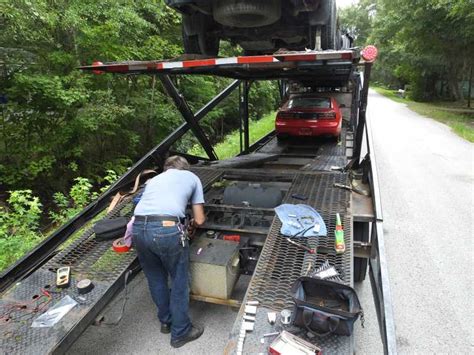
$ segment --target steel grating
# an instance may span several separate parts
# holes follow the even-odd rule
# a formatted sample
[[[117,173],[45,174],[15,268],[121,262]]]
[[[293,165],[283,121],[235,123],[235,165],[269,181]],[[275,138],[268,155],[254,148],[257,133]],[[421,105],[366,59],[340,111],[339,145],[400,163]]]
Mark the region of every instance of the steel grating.
[[[106,303],[113,294],[126,270],[135,265],[137,259],[134,250],[127,253],[116,254],[111,248],[112,241],[97,241],[91,227],[80,230],[70,237],[71,243],[60,251],[42,267],[32,273],[22,281],[9,288],[2,296],[0,300],[0,323],[2,327],[0,331],[0,353],[38,354],[39,353],[64,352],[68,347],[93,319],[95,315]],[[49,328],[31,328],[31,324],[34,319],[66,295],[69,295],[79,303],[60,321],[60,325]],[[54,285],[56,276],[55,271],[61,266],[70,266],[72,271],[70,287],[63,289],[56,289]],[[205,189],[214,181],[221,176],[222,172],[209,169],[192,169],[200,178]],[[119,216],[130,216],[133,212],[133,205],[128,198],[103,218],[111,218]],[[91,292],[85,295],[79,295],[75,285],[76,281],[87,277],[92,280],[95,286]],[[42,289],[50,292],[52,297],[50,301],[43,295]],[[73,240],[79,232],[79,237]]]
[[[222,176],[223,172],[219,170],[210,168],[196,167],[192,167],[190,170],[197,175],[200,179],[204,189],[205,189],[216,180]]]
[[[301,170],[308,171],[333,171],[332,168],[335,167],[341,168],[345,167],[347,163],[347,159],[343,156],[318,155],[313,161],[302,168]]]
[[[136,254],[133,249],[127,253],[116,254],[111,248],[112,241],[100,241],[96,239],[91,227],[84,232],[81,237],[76,240],[50,260],[44,267],[49,270],[55,272],[59,268],[65,266],[69,266],[75,275],[81,275],[81,278],[87,278],[98,281],[112,281],[118,278],[136,258]],[[121,216],[131,217],[133,210],[133,206],[129,199],[120,204],[105,217],[109,219]]]
[[[305,174],[301,173],[296,176],[284,200],[285,203],[302,203],[310,205],[318,211],[324,220],[328,230],[328,236],[312,238],[308,242],[310,247],[318,246],[316,255],[312,255],[285,243],[284,237],[280,234],[281,222],[275,217],[266,240],[255,271],[247,292],[246,299],[259,301],[258,311],[260,320],[256,322],[256,329],[245,338],[244,353],[263,353],[267,351],[267,343],[263,344],[259,341],[263,334],[282,329],[279,325],[270,328],[265,318],[267,310],[280,311],[285,308],[292,309],[293,305],[291,294],[291,287],[298,277],[318,267],[326,260],[338,270],[344,283],[348,285],[353,285],[352,274],[353,251],[352,246],[352,218],[350,212],[350,191],[334,188],[333,183],[340,183],[347,184],[350,178],[344,173],[333,173]],[[322,338],[308,337],[308,333],[294,328],[292,332],[321,347],[325,354],[351,353],[353,348],[353,337],[348,337],[332,335]],[[346,246],[346,253],[337,255],[334,250],[334,236],[336,213],[341,215]],[[242,307],[234,325],[227,348],[225,353],[230,353],[235,351],[243,314]],[[293,198],[293,194],[305,195],[308,199],[304,201]]]
[[[278,218],[274,218],[248,291],[248,297],[259,301],[261,305],[277,310],[280,310],[292,304],[290,289],[295,280],[300,276],[306,274],[313,266],[318,266],[327,259],[340,271],[343,281],[347,284],[351,284],[352,271],[351,228],[351,221],[348,212],[350,200],[350,195],[348,191],[333,187],[333,183],[347,183],[348,175],[340,173],[309,175],[301,174],[297,175],[283,202],[299,204],[303,201],[291,197],[295,194],[306,196],[307,200],[303,202],[314,207],[322,216],[328,229],[328,237],[308,238],[308,246],[319,248],[315,259],[310,259],[306,252],[288,243],[280,233],[281,223]],[[333,232],[335,228],[336,213],[340,213],[342,219],[348,251],[341,256],[334,253],[334,239]]]
[[[110,286],[108,283],[94,282],[95,288],[88,294],[79,296],[76,287],[72,286],[67,289],[51,292],[52,297],[50,301],[42,295],[41,288],[51,291],[54,283],[55,274],[45,269],[39,269],[29,276],[26,282],[20,282],[10,289],[0,300],[0,312],[2,313],[0,333],[0,353],[5,354],[44,354],[54,352],[59,344],[63,341],[68,331],[77,325],[98,299],[102,297]],[[32,328],[31,324],[42,312],[65,296],[69,295],[79,303],[55,326],[48,328]],[[72,285],[76,284],[76,278],[72,276]],[[12,308],[12,304],[17,306]],[[40,311],[35,311],[36,307]]]
[[[248,289],[248,298],[259,301],[261,305],[276,310],[280,310],[292,305],[291,292],[291,286],[298,277],[302,274],[305,257],[306,252],[289,243],[279,232],[281,227],[281,223],[277,217],[275,217],[261,253],[255,272]],[[316,237],[307,239],[306,245],[312,248],[317,248],[318,240]]]
[[[346,212],[349,207],[350,192],[343,189],[334,187],[334,183],[349,185],[349,176],[345,173],[333,172],[335,173],[307,174],[298,174],[292,184],[285,198],[285,203],[297,204],[301,203],[310,205],[319,212],[326,210],[333,210],[342,214]],[[297,198],[292,197],[292,195],[300,195],[308,199],[303,201]]]

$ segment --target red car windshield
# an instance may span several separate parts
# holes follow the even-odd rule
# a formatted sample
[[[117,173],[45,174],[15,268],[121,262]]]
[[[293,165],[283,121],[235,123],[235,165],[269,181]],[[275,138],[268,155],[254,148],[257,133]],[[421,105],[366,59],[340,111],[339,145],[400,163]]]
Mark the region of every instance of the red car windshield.
[[[329,98],[315,97],[294,97],[289,100],[288,107],[289,109],[296,108],[331,108],[331,102]]]

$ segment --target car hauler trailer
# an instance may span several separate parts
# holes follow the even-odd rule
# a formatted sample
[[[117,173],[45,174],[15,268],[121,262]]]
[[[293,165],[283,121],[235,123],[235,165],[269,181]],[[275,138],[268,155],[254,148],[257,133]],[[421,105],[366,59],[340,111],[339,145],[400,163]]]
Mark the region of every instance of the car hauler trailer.
[[[382,213],[370,123],[366,116],[367,96],[371,65],[370,50],[351,49],[338,51],[291,52],[272,55],[180,61],[157,61],[98,64],[81,68],[106,73],[156,75],[186,121],[143,157],[101,196],[1,275],[0,288],[2,295],[0,301],[2,332],[0,348],[4,353],[64,353],[138,268],[135,251],[118,254],[111,250],[111,241],[98,241],[91,227],[98,219],[131,216],[133,212],[132,194],[126,194],[112,209],[105,212],[111,200],[118,192],[129,191],[137,176],[145,169],[161,165],[174,143],[188,131],[192,131],[209,157],[205,158],[183,154],[192,164],[192,169],[201,179],[205,192],[207,221],[198,234],[196,243],[210,236],[238,233],[241,238],[237,260],[230,258],[232,267],[252,276],[243,300],[232,298],[233,281],[224,273],[217,287],[225,288],[222,292],[210,295],[192,288],[192,297],[198,300],[240,307],[225,353],[235,353],[245,301],[258,301],[255,330],[247,335],[243,353],[259,353],[267,351],[260,341],[262,334],[268,331],[267,311],[279,311],[292,306],[290,289],[295,279],[327,261],[339,271],[343,283],[350,286],[364,280],[368,268],[383,346],[385,354],[396,354],[395,332],[382,226]],[[335,97],[343,106],[344,125],[340,140],[290,140],[279,143],[273,131],[251,145],[249,140],[248,96],[250,85],[254,80],[278,80],[282,98],[295,86],[308,88],[321,94]],[[198,122],[236,88],[240,89],[241,151],[235,158],[219,160]],[[321,214],[328,229],[328,237],[309,237],[306,245],[317,250],[315,254],[308,253],[287,242],[280,232],[281,223],[273,209],[265,206],[280,203],[304,203],[312,206]],[[229,86],[194,114],[174,84],[172,77],[183,75],[216,75],[235,79]],[[78,303],[56,326],[48,328],[31,328],[32,320],[68,294]],[[325,353],[353,353],[353,336],[331,336],[313,339]],[[346,250],[342,255],[334,252],[335,217],[338,212],[342,218]],[[71,267],[71,286],[53,291],[57,269],[65,266]],[[76,283],[81,278],[91,279],[95,286],[89,293],[80,296]],[[248,191],[256,196],[254,203],[236,203],[235,196]],[[218,270],[219,263],[210,264],[212,269],[201,268],[198,260],[192,260],[199,270]]]

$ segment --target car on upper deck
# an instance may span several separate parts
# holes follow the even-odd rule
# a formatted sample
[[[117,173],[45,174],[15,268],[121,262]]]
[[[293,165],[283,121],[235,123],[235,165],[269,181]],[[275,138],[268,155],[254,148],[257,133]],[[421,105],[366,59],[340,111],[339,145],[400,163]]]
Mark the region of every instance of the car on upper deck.
[[[290,136],[329,136],[338,138],[340,134],[342,125],[342,116],[340,107],[335,99],[331,97],[326,97],[316,94],[296,94],[290,95],[289,99],[281,106],[277,113],[275,123],[276,136],[280,139]]]
[[[281,48],[290,50],[319,49],[340,49],[343,44],[343,40],[337,28],[336,0],[165,0],[166,4],[180,12],[182,16],[182,32],[185,52],[191,54],[200,54],[208,56],[218,56],[220,38],[227,40],[239,45],[243,48],[246,55],[263,54],[271,54]]]

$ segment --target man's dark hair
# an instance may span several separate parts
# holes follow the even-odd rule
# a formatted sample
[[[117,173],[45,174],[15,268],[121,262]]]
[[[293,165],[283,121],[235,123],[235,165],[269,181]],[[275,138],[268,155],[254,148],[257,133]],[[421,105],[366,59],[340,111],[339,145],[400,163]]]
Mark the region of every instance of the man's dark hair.
[[[171,156],[166,159],[164,165],[163,170],[165,171],[169,169],[188,170],[190,166],[187,160],[183,157],[175,155],[176,156]]]

